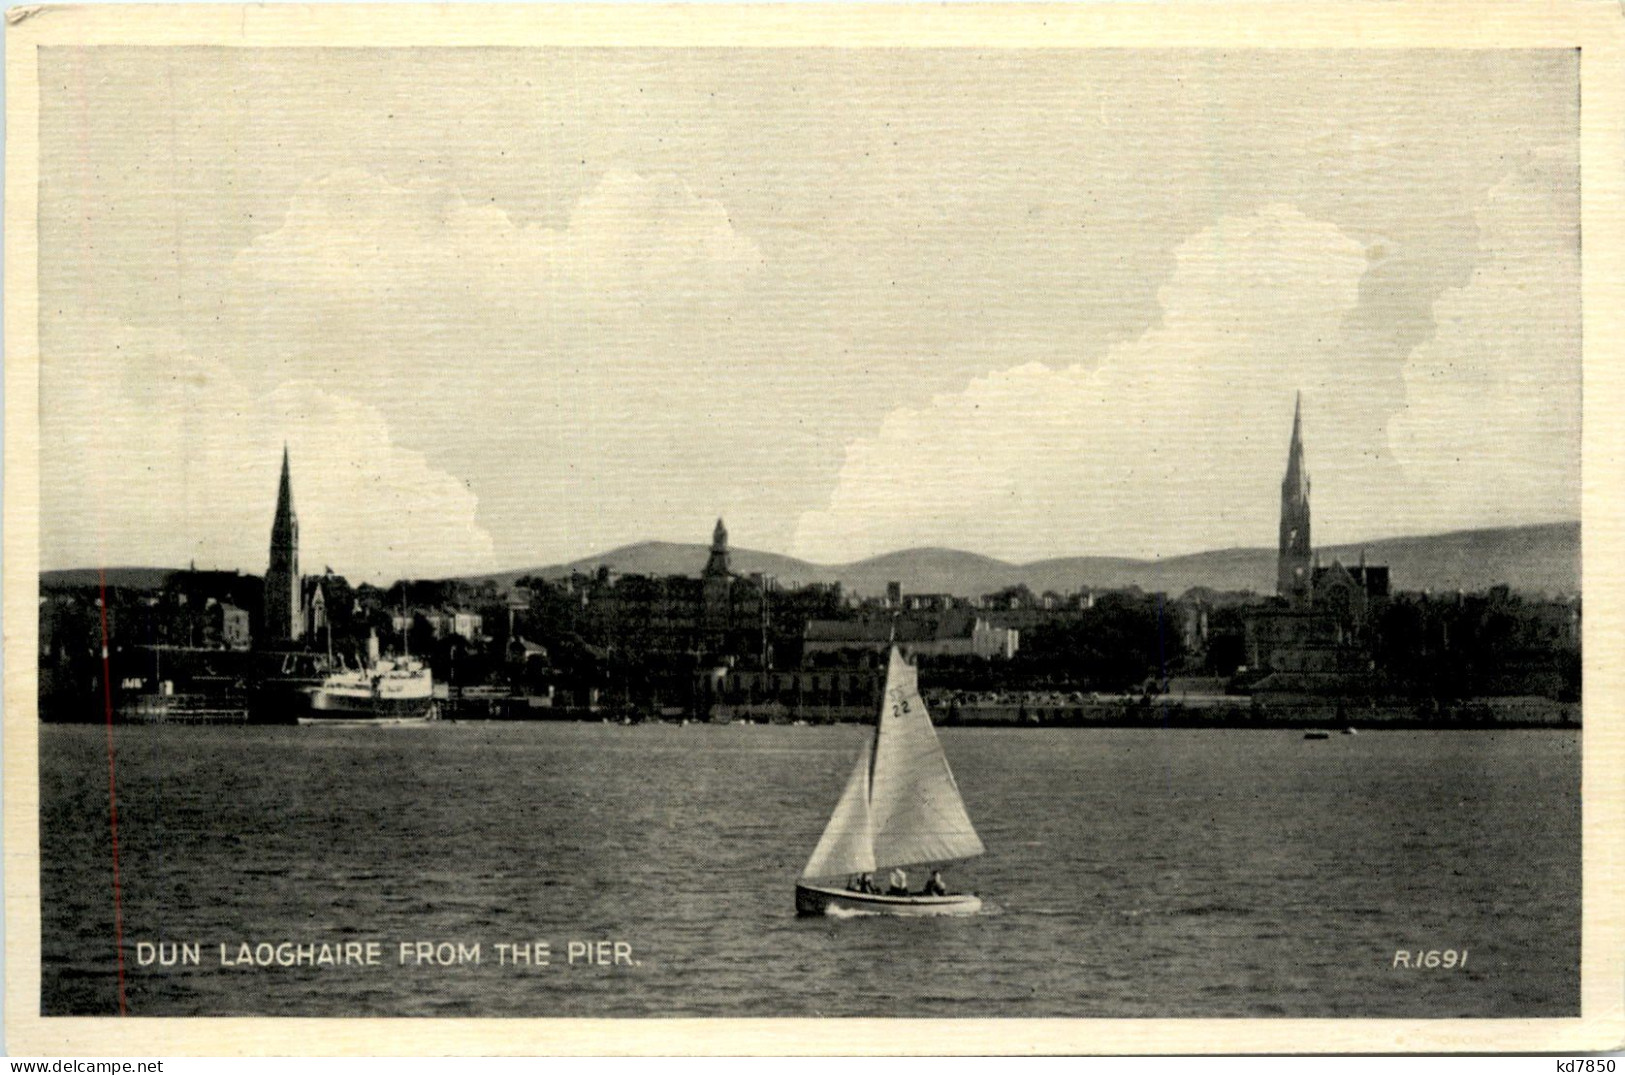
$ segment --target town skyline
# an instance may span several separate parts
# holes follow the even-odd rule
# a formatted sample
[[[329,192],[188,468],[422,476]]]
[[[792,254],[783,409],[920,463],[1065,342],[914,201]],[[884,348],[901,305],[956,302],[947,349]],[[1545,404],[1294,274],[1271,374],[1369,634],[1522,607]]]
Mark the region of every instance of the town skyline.
[[[1186,550],[1169,554],[1133,555],[1074,549],[1025,560],[1012,560],[972,548],[942,545],[920,545],[886,549],[846,561],[821,561],[802,557],[781,549],[735,546],[737,551],[795,562],[815,570],[838,571],[889,558],[937,551],[981,559],[1018,569],[1055,561],[1074,560],[1122,561],[1149,565],[1230,552],[1274,552],[1268,541],[1259,540],[1248,543]],[[647,537],[575,556],[502,565],[481,571],[401,574],[393,577],[334,569],[325,561],[322,570],[294,571],[309,578],[327,572],[375,585],[422,579],[479,578],[577,567],[650,546],[672,546],[702,550],[706,543],[689,534],[669,537]],[[1347,549],[1386,542],[1440,538],[1472,533],[1545,528],[1582,522],[1577,515],[1571,518],[1538,519],[1495,526],[1473,526],[1416,534],[1381,533],[1369,536],[1336,536],[1330,541],[1310,541],[1311,552],[1318,558],[1321,548]],[[289,503],[294,466],[286,441],[280,457],[269,553],[260,559],[273,563],[279,543],[277,532]],[[1304,465],[1306,450],[1298,438],[1301,430],[1302,392],[1295,396],[1291,438],[1284,466],[1291,481],[1313,481],[1312,468]],[[42,571],[69,572],[102,568],[139,568],[180,569],[175,563],[124,561],[44,566]],[[188,559],[189,569],[235,571],[250,575],[264,573],[250,564],[214,561],[194,555]],[[307,565],[324,559],[319,553],[306,558]],[[719,525],[726,521],[720,514],[714,521]],[[320,523],[312,532],[322,534]]]
[[[726,547],[755,565],[739,574],[762,571],[771,576],[788,573],[792,584],[829,581],[837,575],[882,562],[897,565],[896,575],[909,576],[921,568],[914,561],[923,556],[938,561],[925,569],[928,574],[954,573],[942,560],[956,558],[971,577],[979,568],[996,567],[1018,572],[1065,563],[1100,568],[1156,567],[1242,553],[1255,553],[1260,560],[1276,556],[1276,549],[1264,543],[1194,551],[1167,557],[1123,557],[1079,551],[1030,561],[1012,562],[971,550],[939,546],[919,546],[885,551],[856,560],[834,563],[805,560],[780,551],[738,545],[731,541],[721,517],[714,521]],[[517,577],[605,567],[637,573],[640,567],[622,568],[617,559],[651,560],[650,574],[699,575],[707,543],[690,538],[668,541],[651,538],[556,562],[508,565],[488,572],[441,576],[411,573],[391,578],[358,576],[357,581],[373,585],[394,585],[415,581]],[[187,568],[163,564],[110,563],[45,569],[47,573],[68,574],[99,570],[164,570],[227,571],[250,576],[280,572],[283,587],[326,574],[349,576],[325,563],[318,570],[308,558],[306,571],[299,570],[299,516],[295,505],[290,456],[284,447],[270,533],[267,571],[258,573],[251,565],[190,561]],[[1363,560],[1368,549],[1486,535],[1546,531],[1571,525],[1578,531],[1579,519],[1358,540],[1307,543],[1307,555],[1314,563]],[[1293,438],[1285,466],[1284,484],[1304,487],[1303,449],[1295,416]],[[1268,590],[1261,574],[1259,585],[1226,585],[1222,578],[1194,580],[1193,584],[1223,588]],[[1124,585],[1123,581],[1096,580],[1095,589]],[[857,591],[879,591],[879,583],[872,579],[867,586],[852,587]],[[1578,591],[1577,572],[1574,586],[1556,586],[1557,592]],[[1014,584],[1007,580],[985,586],[990,591]],[[688,554],[693,564],[672,562],[678,554]],[[1510,580],[1496,577],[1484,584],[1507,584]],[[1219,573],[1234,577],[1235,564]],[[1546,550],[1562,558],[1565,550]]]
[[[46,53],[41,110],[41,563],[46,570],[112,562],[260,566],[280,446],[289,443],[305,517],[304,558],[359,579],[471,575],[596,555],[643,540],[685,541],[720,515],[754,547],[832,565],[911,547],[952,547],[1017,563],[1079,553],[1146,558],[1268,544],[1294,389],[1304,390],[1308,467],[1318,490],[1317,535],[1330,544],[1580,517],[1578,69],[1571,50],[1230,54],[1199,51],[957,54],[674,50],[499,50],[476,58],[437,48],[325,55],[275,48],[189,58],[186,50],[66,49]]]

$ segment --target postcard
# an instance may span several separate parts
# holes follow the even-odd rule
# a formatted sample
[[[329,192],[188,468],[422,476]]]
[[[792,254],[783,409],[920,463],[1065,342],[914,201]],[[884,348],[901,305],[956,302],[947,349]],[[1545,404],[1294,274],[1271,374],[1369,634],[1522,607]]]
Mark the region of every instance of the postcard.
[[[1623,37],[1614,5],[1519,4],[43,7],[12,9],[7,28],[5,651],[6,1026],[15,1053],[1019,1053],[1597,1050],[1625,1041],[1619,626]]]

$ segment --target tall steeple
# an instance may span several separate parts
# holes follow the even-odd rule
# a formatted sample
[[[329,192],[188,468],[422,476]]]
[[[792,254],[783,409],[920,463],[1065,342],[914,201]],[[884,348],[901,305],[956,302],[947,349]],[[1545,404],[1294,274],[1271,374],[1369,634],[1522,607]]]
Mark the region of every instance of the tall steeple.
[[[301,604],[301,580],[298,563],[298,520],[293,508],[288,448],[285,443],[275,517],[271,534],[268,567],[265,578],[264,623],[266,640],[277,642],[297,641],[302,635],[304,626]]]
[[[292,501],[289,452],[285,443],[281,472],[275,518],[273,526],[273,537],[280,532],[293,534],[296,541],[297,522],[293,509]]]
[[[723,521],[719,518],[714,529],[709,557],[702,574],[701,587],[701,621],[702,645],[714,652],[721,647],[724,633],[732,626],[733,581],[728,544],[728,534]]]
[[[728,533],[722,519],[719,518],[714,529],[709,558],[703,572],[703,577],[725,577],[731,575],[730,557],[728,545]]]
[[[1301,395],[1299,391],[1296,403],[1286,471],[1282,482],[1277,585],[1278,595],[1296,604],[1307,604],[1311,579],[1310,484],[1303,458]]]

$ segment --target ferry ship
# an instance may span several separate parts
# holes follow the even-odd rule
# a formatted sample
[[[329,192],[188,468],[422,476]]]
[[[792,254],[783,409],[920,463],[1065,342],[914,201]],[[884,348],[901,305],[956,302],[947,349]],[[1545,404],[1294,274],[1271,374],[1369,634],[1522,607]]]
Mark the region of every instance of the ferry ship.
[[[298,718],[300,723],[416,724],[426,722],[437,717],[432,673],[425,663],[408,655],[400,658],[378,658],[376,641],[369,639],[368,663],[357,668],[341,670],[330,675],[311,691],[308,713]]]

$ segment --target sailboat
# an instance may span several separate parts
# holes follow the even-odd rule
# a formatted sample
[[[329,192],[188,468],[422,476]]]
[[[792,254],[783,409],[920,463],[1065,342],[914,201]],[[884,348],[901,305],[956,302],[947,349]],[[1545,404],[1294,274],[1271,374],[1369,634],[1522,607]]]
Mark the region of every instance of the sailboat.
[[[918,688],[916,670],[893,646],[874,734],[866,740],[839,801],[796,886],[797,914],[963,915],[980,911],[981,901],[975,894],[895,895],[856,891],[843,886],[846,878],[892,867],[967,859],[985,852],[974,829]]]

